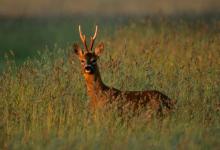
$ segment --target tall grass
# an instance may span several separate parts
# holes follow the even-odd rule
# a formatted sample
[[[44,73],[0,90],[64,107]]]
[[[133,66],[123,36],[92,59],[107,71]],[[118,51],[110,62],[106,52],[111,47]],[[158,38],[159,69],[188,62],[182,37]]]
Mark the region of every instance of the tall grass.
[[[111,36],[106,36],[99,40],[105,42],[105,50],[99,61],[100,68],[103,80],[106,84],[112,86],[125,90],[137,90],[156,89],[165,93],[170,97],[177,100],[177,109],[175,113],[161,122],[154,118],[151,122],[146,124],[142,119],[137,117],[132,119],[128,125],[117,117],[115,110],[99,113],[97,118],[94,119],[90,114],[87,108],[87,98],[84,81],[80,71],[80,66],[77,58],[73,55],[70,47],[62,49],[56,46],[51,50],[46,50],[34,59],[27,60],[24,64],[18,67],[10,58],[14,54],[9,54],[5,62],[6,68],[0,77],[0,146],[4,149],[124,149],[218,149],[220,146],[220,110],[220,77],[220,58],[220,39],[219,24],[218,20],[214,21],[210,24],[203,22],[193,22],[179,21],[171,22],[164,20],[157,22],[150,20],[146,20],[139,23],[132,23],[124,27],[119,29]]]

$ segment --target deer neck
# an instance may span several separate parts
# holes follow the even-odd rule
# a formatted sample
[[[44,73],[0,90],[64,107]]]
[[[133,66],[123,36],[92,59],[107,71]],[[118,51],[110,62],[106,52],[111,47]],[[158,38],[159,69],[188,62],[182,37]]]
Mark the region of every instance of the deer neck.
[[[96,96],[101,93],[102,93],[102,92],[106,87],[102,81],[100,73],[98,67],[96,71],[94,74],[84,74],[85,79],[86,83],[88,96],[92,97]]]

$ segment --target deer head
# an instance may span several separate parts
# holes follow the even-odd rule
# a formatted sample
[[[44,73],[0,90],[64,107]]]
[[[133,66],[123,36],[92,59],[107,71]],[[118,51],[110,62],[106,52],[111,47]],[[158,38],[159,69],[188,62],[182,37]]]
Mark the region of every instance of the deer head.
[[[101,43],[96,47],[94,51],[93,50],[94,43],[97,35],[98,28],[97,24],[96,26],[94,35],[90,37],[90,44],[89,49],[86,42],[86,36],[82,33],[80,24],[79,26],[79,32],[80,38],[84,46],[84,49],[81,48],[78,44],[74,44],[73,47],[75,53],[78,57],[81,62],[82,68],[83,73],[88,75],[89,74],[94,74],[98,71],[97,62],[98,59],[100,55],[104,49],[104,45],[105,44]]]

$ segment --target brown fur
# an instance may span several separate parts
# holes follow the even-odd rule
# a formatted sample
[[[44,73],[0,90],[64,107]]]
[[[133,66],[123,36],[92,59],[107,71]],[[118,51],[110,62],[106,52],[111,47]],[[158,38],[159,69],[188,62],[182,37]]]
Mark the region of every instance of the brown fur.
[[[106,86],[102,81],[101,77],[98,70],[97,69],[97,73],[92,75],[84,73],[84,77],[86,82],[87,92],[88,95],[90,99],[89,104],[90,107],[93,111],[98,109],[103,108],[109,104],[116,103],[117,103],[119,108],[118,109],[122,110],[124,113],[124,109],[134,109],[131,111],[134,111],[140,109],[150,109],[152,114],[155,112],[155,113],[164,115],[170,111],[173,110],[175,102],[169,98],[165,95],[158,91],[152,90],[154,91],[121,91],[115,88]],[[149,113],[146,115],[150,115]]]
[[[126,112],[126,110],[134,112],[139,109],[145,109],[147,117],[151,117],[153,113],[160,114],[164,115],[173,110],[176,102],[172,100],[165,95],[158,91],[121,91],[115,88],[105,85],[102,81],[97,63],[96,62],[100,54],[104,49],[104,43],[100,43],[93,53],[92,48],[89,50],[86,49],[86,52],[83,52],[81,48],[76,44],[74,46],[74,51],[78,56],[82,63],[82,69],[85,80],[86,81],[87,93],[90,99],[89,104],[90,108],[94,111],[98,109],[103,109],[103,108],[112,104],[116,104],[117,107],[120,112]],[[86,72],[86,66],[90,66],[90,68],[94,72],[90,73]],[[85,38],[81,41],[85,42]],[[84,47],[87,48],[87,46]]]

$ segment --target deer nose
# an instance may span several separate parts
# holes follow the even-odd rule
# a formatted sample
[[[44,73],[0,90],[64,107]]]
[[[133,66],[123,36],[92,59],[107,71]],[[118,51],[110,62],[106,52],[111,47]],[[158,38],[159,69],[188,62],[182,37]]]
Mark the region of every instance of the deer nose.
[[[84,68],[86,73],[93,73],[94,72],[94,68],[90,65],[86,65],[85,68]]]

